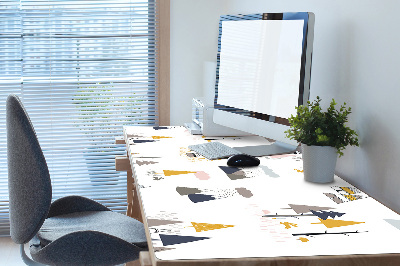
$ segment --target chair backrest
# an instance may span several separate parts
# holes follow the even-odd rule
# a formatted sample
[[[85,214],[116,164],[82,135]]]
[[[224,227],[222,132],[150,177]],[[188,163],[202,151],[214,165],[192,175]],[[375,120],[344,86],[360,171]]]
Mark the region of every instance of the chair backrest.
[[[18,244],[26,243],[35,236],[46,218],[51,204],[52,192],[50,176],[46,162],[35,132],[28,115],[20,99],[15,95],[9,95],[7,99],[6,110],[7,134],[8,179],[9,195],[10,233],[13,241]]]

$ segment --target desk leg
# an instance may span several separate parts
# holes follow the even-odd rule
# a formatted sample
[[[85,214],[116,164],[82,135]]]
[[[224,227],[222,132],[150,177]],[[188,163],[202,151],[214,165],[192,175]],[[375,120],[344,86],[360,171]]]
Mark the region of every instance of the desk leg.
[[[142,266],[139,259],[137,260],[125,263],[124,266]]]
[[[149,252],[145,251],[141,251],[139,255],[139,259],[137,260],[126,263],[125,266],[152,266],[152,263]]]
[[[143,266],[152,266],[152,263],[149,252],[145,251],[141,251],[143,252],[140,252],[139,257],[140,265]]]
[[[134,179],[132,175],[132,171],[128,170],[130,171],[127,171],[127,203],[128,201],[127,215],[141,222],[143,222],[139,202]]]
[[[133,212],[133,197],[134,193],[135,193],[133,184],[134,182],[132,175],[132,171],[128,169],[127,174],[127,211],[126,215],[130,217],[134,217],[132,216]]]
[[[115,167],[117,171],[126,171],[127,173],[127,210],[126,215],[142,222],[143,222],[139,203],[138,196],[136,192],[136,188],[129,159],[127,156],[116,156],[115,161]]]

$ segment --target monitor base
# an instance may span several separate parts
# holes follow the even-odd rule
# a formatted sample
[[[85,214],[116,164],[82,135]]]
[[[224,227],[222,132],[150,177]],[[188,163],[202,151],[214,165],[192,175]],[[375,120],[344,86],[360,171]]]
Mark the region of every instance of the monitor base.
[[[268,145],[251,146],[237,147],[233,147],[234,149],[249,155],[254,156],[266,156],[283,154],[287,154],[294,153],[297,149],[298,146],[291,145],[277,141],[273,143]]]

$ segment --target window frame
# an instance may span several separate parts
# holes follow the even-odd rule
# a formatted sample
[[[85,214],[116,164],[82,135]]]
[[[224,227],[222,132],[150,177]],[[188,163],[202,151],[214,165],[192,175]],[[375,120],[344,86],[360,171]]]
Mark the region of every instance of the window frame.
[[[170,0],[151,0],[156,2],[156,19],[159,26],[158,31],[156,35],[157,41],[156,40],[157,60],[158,62],[156,71],[158,72],[156,83],[156,91],[158,98],[156,103],[158,110],[158,121],[160,126],[170,125]],[[1,231],[7,227],[7,216],[4,220],[0,219],[0,235],[3,235],[2,232],[7,233],[6,231]],[[121,131],[121,137],[124,132]],[[7,213],[7,208],[5,210]]]
[[[158,61],[158,88],[157,86],[159,104],[158,102],[159,114],[159,126],[166,126],[170,125],[170,0],[156,0],[157,14],[159,22],[158,35],[157,33],[159,54]]]

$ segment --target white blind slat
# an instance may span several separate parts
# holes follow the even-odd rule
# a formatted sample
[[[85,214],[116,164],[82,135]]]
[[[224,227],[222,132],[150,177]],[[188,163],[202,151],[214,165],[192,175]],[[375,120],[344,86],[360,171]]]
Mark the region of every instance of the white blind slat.
[[[122,125],[158,125],[157,100],[157,62],[158,58],[157,35],[158,26],[155,0],[100,0],[92,1],[70,0],[9,0],[0,2],[0,217],[0,235],[9,235],[5,116],[5,98],[11,93],[17,94],[22,100],[34,125],[50,170],[53,188],[53,199],[72,194],[85,196],[96,200],[114,210],[121,211],[126,210],[126,173],[115,172],[114,159],[116,155],[126,155],[125,146],[114,144],[115,137],[122,135]]]

